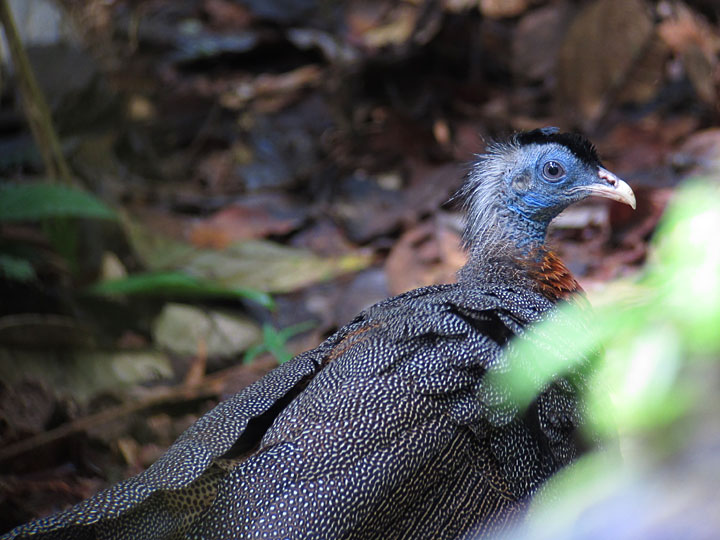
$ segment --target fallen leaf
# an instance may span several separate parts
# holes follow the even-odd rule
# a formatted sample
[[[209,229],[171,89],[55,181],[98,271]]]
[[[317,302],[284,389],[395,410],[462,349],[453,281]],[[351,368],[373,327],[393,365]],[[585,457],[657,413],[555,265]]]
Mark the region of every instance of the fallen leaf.
[[[720,37],[710,23],[698,13],[681,2],[669,3],[665,7],[669,12],[663,20],[658,24],[658,32],[660,36],[675,54],[680,55],[693,48],[698,48],[711,60],[720,50]]]
[[[29,313],[17,313],[0,317],[0,344],[12,346],[48,348],[55,348],[91,346],[95,338],[90,328],[72,317],[55,314]]]
[[[0,416],[3,426],[3,438],[5,442],[16,439],[21,435],[25,436],[35,434],[45,430],[55,410],[56,403],[55,397],[47,385],[49,381],[42,381],[31,378],[24,378],[13,384],[0,384]]]
[[[250,318],[226,311],[208,310],[185,304],[167,303],[153,324],[153,340],[158,346],[179,356],[198,358],[199,356],[219,358],[234,358],[251,346],[257,344],[261,337],[260,327]],[[204,355],[198,352],[204,348]]]
[[[392,291],[389,291],[387,273],[381,269],[373,267],[367,269],[352,276],[338,287],[329,305],[321,314],[325,319],[325,323],[337,328],[350,322],[358,313],[374,304],[382,301],[392,295]]]
[[[219,211],[209,218],[205,219],[194,224],[190,233],[190,242],[199,247],[209,247],[221,249],[236,241],[262,238],[272,235],[286,235],[300,226],[305,216],[298,208],[292,207],[281,194],[249,196]]]
[[[230,0],[204,0],[203,5],[204,12],[209,16],[209,23],[219,29],[233,29],[246,28],[251,23],[253,18],[247,7]]]
[[[348,42],[359,45],[367,50],[374,51],[393,46],[398,47],[406,44],[411,41],[418,44],[427,43],[439,30],[442,13],[438,6],[431,5],[431,9],[418,3],[397,3],[381,1],[372,2],[353,2],[346,10],[345,19],[348,30]]]
[[[359,270],[368,265],[371,259],[368,255],[355,253],[333,257],[320,257],[308,251],[287,247],[267,241],[248,241],[234,244],[222,251],[197,251],[192,258],[183,264],[183,269],[193,275],[199,275],[212,279],[225,286],[240,286],[261,291],[278,293],[292,291],[316,282],[328,280],[338,275]]]
[[[630,99],[648,100],[654,94],[658,80],[662,78],[662,64],[657,62],[654,43],[659,40],[656,35],[650,6],[643,0],[604,0],[586,4],[570,25],[560,52],[557,101],[559,107],[568,117],[579,116],[583,123],[591,126],[604,115],[609,105],[622,93],[626,93]],[[653,57],[653,67],[641,70],[643,74],[650,70],[650,74],[639,78],[639,65],[645,55]]]
[[[491,18],[505,18],[518,16],[527,10],[529,4],[529,0],[479,0],[480,11],[485,16]]]
[[[671,156],[670,161],[673,166],[687,176],[695,176],[704,175],[716,177],[720,175],[720,128],[711,128],[692,134]]]
[[[669,12],[658,26],[658,34],[674,53],[681,60],[685,73],[692,83],[697,95],[708,105],[715,106],[717,97],[717,88],[718,52],[720,52],[720,37],[717,32],[705,18],[682,3],[663,4],[663,10]]]
[[[273,74],[264,73],[238,84],[231,90],[220,96],[220,101],[223,106],[232,109],[238,109],[246,106],[249,101],[261,99],[283,98],[280,103],[287,104],[299,90],[319,85],[322,81],[324,71],[317,65],[306,65],[285,73]],[[272,112],[282,107],[269,107],[265,106],[261,112]]]
[[[305,227],[292,237],[292,245],[298,248],[307,249],[319,255],[326,256],[335,256],[350,253],[358,248],[350,243],[344,235],[336,223],[328,218],[320,219]]]
[[[513,32],[512,45],[512,69],[515,76],[521,80],[540,80],[551,86],[556,78],[558,57],[565,34],[557,29],[567,27],[570,23],[572,10],[567,2],[555,3],[530,11],[520,19]]]
[[[172,377],[173,371],[167,356],[159,351],[147,350],[102,351],[98,350],[67,350],[60,352],[49,350],[29,350],[0,348],[0,379],[7,384],[19,384],[21,380],[30,379],[39,381],[52,391],[59,398],[65,399],[71,397],[76,403],[85,404],[102,393],[116,393],[124,390],[128,391],[138,384]]]
[[[639,122],[624,122],[615,127],[604,139],[598,141],[598,147],[602,149],[603,158],[610,162],[611,169],[618,172],[635,174],[644,171],[656,171],[666,163],[668,154],[671,154],[677,143],[697,128],[698,120],[694,115],[677,116],[670,118],[654,115],[648,115]],[[657,184],[659,180],[656,173],[653,183]]]
[[[127,218],[122,220],[128,237],[136,253],[147,268],[156,271],[182,271],[188,275],[225,288],[237,288],[276,293],[292,291],[316,282],[327,280],[339,275],[359,270],[367,266],[372,261],[368,254],[354,253],[331,257],[320,257],[306,250],[287,247],[268,241],[256,240],[234,243],[221,250],[200,249],[164,235],[155,233],[136,220]]]
[[[290,28],[287,32],[287,37],[297,48],[304,49],[317,48],[322,52],[325,58],[333,64],[348,65],[359,60],[359,52],[350,44],[342,41],[338,36],[312,28]]]
[[[420,287],[433,284],[454,282],[456,273],[466,261],[466,256],[461,247],[459,234],[450,228],[449,224],[437,219],[420,224],[404,233],[394,245],[385,263],[385,269],[391,294],[397,294]]]

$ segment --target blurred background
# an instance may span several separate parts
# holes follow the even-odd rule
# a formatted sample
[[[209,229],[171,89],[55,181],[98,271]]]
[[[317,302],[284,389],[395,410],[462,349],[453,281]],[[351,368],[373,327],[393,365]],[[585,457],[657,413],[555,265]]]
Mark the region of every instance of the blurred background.
[[[3,47],[0,80],[0,533],[25,520],[56,511],[148,466],[202,413],[300,351],[310,348],[371,303],[422,285],[452,281],[463,263],[461,205],[451,200],[473,158],[490,141],[521,130],[551,125],[583,132],[595,142],[605,166],[629,182],[637,194],[638,210],[595,199],[571,208],[556,220],[550,240],[599,309],[598,342],[608,349],[610,362],[601,387],[618,402],[617,425],[601,433],[620,433],[624,460],[634,473],[598,486],[589,471],[585,498],[573,494],[574,513],[561,504],[566,537],[711,538],[720,536],[719,518],[705,519],[702,508],[720,508],[720,408],[717,404],[720,279],[718,183],[720,176],[720,6],[716,1],[572,0],[2,0]],[[682,496],[680,500],[653,499],[656,491]],[[682,523],[669,537],[666,521]],[[578,528],[575,515],[594,516]],[[592,461],[585,470],[608,471]]]

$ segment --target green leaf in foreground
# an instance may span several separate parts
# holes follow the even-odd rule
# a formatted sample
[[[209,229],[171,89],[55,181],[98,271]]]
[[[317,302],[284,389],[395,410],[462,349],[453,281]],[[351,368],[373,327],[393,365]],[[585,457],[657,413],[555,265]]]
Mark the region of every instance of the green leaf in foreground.
[[[619,429],[626,433],[650,432],[669,426],[690,413],[697,402],[692,386],[682,382],[693,359],[716,358],[720,344],[720,245],[714,240],[720,227],[720,191],[715,185],[695,182],[681,187],[669,207],[651,244],[652,254],[643,274],[636,278],[626,298],[618,297],[614,301],[589,312],[572,304],[561,304],[543,321],[530,327],[508,347],[506,359],[488,373],[485,381],[504,398],[497,406],[523,409],[557,377],[584,368],[586,359],[596,367],[585,396],[596,435],[613,438]],[[608,395],[614,405],[608,407]]]
[[[679,187],[666,211],[652,241],[646,270],[633,282],[635,292],[622,302],[610,302],[599,309],[591,330],[607,353],[585,397],[591,417],[597,418],[608,409],[608,397],[612,403],[609,414],[593,434],[605,439],[600,451],[590,454],[554,476],[534,500],[528,524],[511,536],[517,540],[635,537],[713,538],[718,536],[717,504],[718,438],[717,420],[720,416],[720,400],[717,388],[720,372],[720,243],[716,240],[720,227],[720,186],[715,177],[707,181],[691,181]],[[520,383],[512,396],[526,397],[530,393]],[[547,357],[542,351],[536,351],[534,360],[539,367]],[[583,336],[569,343],[583,353]]]
[[[274,303],[270,295],[264,292],[240,287],[225,287],[208,280],[197,278],[181,272],[151,272],[132,275],[125,278],[101,282],[91,287],[90,292],[103,295],[167,296],[186,297],[214,297],[239,298],[251,300],[269,309],[274,308]]]
[[[105,219],[116,219],[115,213],[101,201],[94,196],[84,191],[55,184],[41,183],[18,185],[11,184],[0,187],[0,221],[27,221],[61,217],[71,217]]]

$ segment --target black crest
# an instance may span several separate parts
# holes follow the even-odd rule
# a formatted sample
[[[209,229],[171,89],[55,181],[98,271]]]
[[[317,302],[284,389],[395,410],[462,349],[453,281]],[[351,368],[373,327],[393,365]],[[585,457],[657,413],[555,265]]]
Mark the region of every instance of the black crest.
[[[546,127],[526,132],[519,133],[514,136],[515,141],[521,146],[535,144],[556,143],[564,146],[574,154],[577,158],[586,163],[593,166],[600,166],[601,162],[594,145],[585,137],[578,133],[564,133],[555,127]]]

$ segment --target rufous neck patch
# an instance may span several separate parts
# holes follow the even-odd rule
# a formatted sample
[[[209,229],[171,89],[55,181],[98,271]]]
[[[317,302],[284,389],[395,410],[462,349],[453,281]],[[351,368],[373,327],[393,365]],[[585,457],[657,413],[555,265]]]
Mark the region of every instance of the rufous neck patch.
[[[530,270],[530,275],[538,286],[538,291],[552,301],[565,300],[576,293],[584,296],[584,292],[570,271],[564,264],[560,258],[551,251],[547,251],[539,260],[534,269]]]

